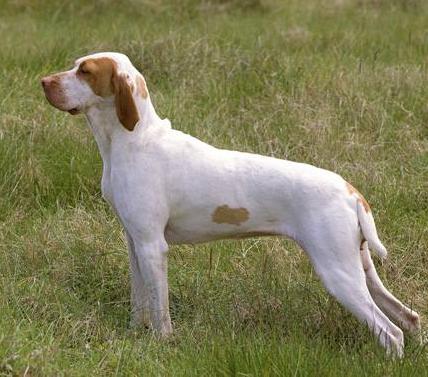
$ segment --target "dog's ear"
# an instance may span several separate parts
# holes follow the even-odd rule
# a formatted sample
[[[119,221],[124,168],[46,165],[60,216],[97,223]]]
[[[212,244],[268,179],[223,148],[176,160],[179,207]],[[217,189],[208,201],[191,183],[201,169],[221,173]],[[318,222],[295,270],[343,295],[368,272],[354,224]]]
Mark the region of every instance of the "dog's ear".
[[[132,131],[139,120],[139,116],[136,105],[133,98],[132,92],[132,88],[128,82],[126,74],[122,74],[116,73],[113,77],[113,86],[115,98],[115,103],[116,113],[121,123],[124,127],[130,131]]]
[[[148,95],[148,93],[146,83],[144,78],[140,73],[136,78],[137,94],[142,97],[143,100],[147,99]]]

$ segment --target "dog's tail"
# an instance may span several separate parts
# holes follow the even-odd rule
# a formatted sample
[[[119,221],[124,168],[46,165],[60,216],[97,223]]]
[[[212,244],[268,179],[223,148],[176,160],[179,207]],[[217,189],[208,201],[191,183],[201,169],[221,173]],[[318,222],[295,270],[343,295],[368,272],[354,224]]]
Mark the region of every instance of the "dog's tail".
[[[357,214],[362,233],[370,248],[375,250],[381,259],[385,259],[387,256],[387,250],[381,242],[378,236],[373,216],[371,212],[370,208],[364,198],[359,193],[360,196],[357,201]]]

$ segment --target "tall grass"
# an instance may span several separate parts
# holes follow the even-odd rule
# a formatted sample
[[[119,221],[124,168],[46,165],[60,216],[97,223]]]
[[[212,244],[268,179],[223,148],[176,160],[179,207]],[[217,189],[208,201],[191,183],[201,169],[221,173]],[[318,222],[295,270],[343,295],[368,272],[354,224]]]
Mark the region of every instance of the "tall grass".
[[[169,259],[170,301],[175,334],[169,341],[159,342],[146,331],[134,332],[127,327],[130,313],[127,253],[120,227],[100,196],[101,162],[93,139],[83,119],[58,112],[45,102],[39,82],[40,76],[70,67],[75,58],[96,51],[112,50],[126,53],[144,74],[159,115],[170,118],[173,126],[215,145],[311,163],[338,172],[363,192],[373,208],[380,236],[389,251],[389,260],[377,269],[388,288],[425,318],[428,314],[428,70],[428,4],[422,0],[246,1],[77,1],[0,1],[0,288],[0,375],[54,376],[123,375],[187,376],[215,375],[428,376],[428,351],[406,336],[406,357],[401,361],[388,360],[368,331],[324,292],[305,255],[292,242],[276,239],[258,239],[171,248]]]

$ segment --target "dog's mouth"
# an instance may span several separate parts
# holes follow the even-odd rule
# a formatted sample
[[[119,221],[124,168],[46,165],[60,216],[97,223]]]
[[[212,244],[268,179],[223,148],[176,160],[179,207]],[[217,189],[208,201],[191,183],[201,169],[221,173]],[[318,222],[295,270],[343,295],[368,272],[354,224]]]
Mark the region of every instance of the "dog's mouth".
[[[79,112],[81,112],[79,108],[75,107],[76,108],[73,108],[69,110],[66,110],[72,115],[76,115],[81,113]]]

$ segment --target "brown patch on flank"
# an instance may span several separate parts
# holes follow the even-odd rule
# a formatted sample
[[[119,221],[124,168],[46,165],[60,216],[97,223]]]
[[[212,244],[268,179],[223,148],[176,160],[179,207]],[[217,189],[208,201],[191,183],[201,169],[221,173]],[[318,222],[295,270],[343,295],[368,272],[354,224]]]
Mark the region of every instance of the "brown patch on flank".
[[[239,225],[249,219],[249,211],[245,208],[231,208],[227,205],[223,205],[216,208],[212,215],[212,221],[219,224],[226,223],[226,224]]]
[[[136,80],[137,84],[137,92],[141,97],[145,99],[148,95],[147,88],[144,78],[140,75],[138,75]]]
[[[346,186],[348,191],[351,195],[356,194],[358,197],[358,201],[362,204],[364,208],[367,213],[371,211],[370,207],[368,203],[360,192],[350,184],[351,183],[346,182]]]

